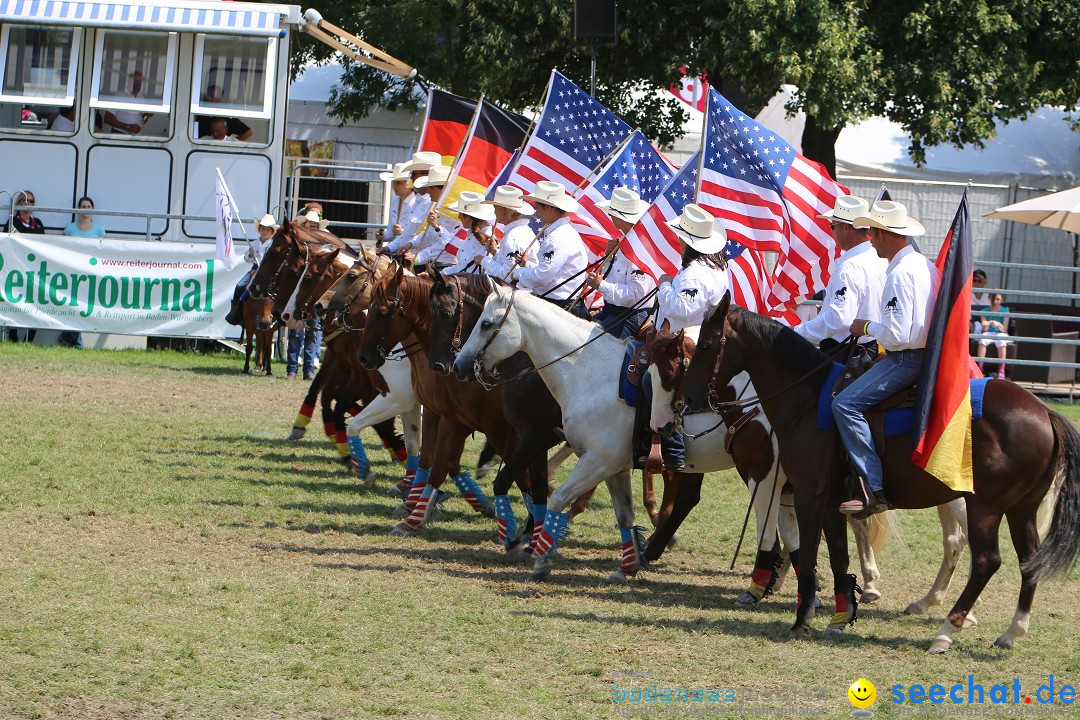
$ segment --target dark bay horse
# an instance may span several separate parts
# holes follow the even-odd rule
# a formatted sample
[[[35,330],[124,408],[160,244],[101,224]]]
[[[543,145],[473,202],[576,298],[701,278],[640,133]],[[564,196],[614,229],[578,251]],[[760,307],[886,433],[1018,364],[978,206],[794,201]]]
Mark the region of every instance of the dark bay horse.
[[[250,364],[253,348],[255,352],[255,367],[268,376],[272,376],[272,349],[274,337],[278,329],[272,319],[268,321],[272,302],[265,299],[257,300],[249,295],[243,299],[241,308],[242,328],[245,341],[245,362],[242,374],[251,374]]]
[[[995,640],[996,647],[1009,648],[1026,633],[1035,589],[1040,578],[1071,569],[1080,553],[1080,433],[1064,418],[1027,391],[1008,381],[991,380],[986,387],[983,418],[972,423],[974,493],[957,493],[911,463],[912,435],[887,438],[883,459],[886,494],[897,508],[935,507],[961,496],[966,499],[972,558],[969,580],[930,647],[932,653],[946,653],[979,595],[1001,563],[997,538],[1002,517],[1006,517],[1019,560],[1022,579],[1017,608],[1009,628]],[[837,595],[848,593],[854,576],[848,575],[848,557],[843,517],[837,509],[843,498],[846,471],[833,447],[836,430],[817,430],[817,402],[830,367],[825,355],[786,326],[732,305],[727,295],[702,326],[697,351],[689,366],[682,394],[691,410],[719,405],[709,396],[737,373],[747,371],[761,395],[761,402],[780,439],[781,461],[794,488],[803,562],[799,574],[799,603],[791,637],[808,637],[815,590],[814,576],[819,539],[824,530]],[[1061,483],[1049,533],[1040,548],[1036,514],[1058,477]]]

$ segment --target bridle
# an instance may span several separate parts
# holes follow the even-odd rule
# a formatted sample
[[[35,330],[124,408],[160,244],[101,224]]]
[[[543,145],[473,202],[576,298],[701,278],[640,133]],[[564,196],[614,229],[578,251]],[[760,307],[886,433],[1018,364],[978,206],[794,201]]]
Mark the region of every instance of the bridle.
[[[457,320],[454,333],[451,342],[451,352],[455,357],[459,354],[462,343],[461,336],[463,327],[464,307],[464,292],[458,283],[452,283],[455,287],[457,298]]]
[[[420,327],[420,321],[409,317],[402,304],[401,291],[403,286],[399,285],[391,303],[384,308],[379,306],[379,298],[373,297],[373,307],[379,314],[390,318],[398,314],[414,329]],[[379,343],[375,348],[383,360],[389,359],[390,354],[398,351],[392,350],[388,351]],[[402,347],[401,351],[405,356],[409,355],[408,349],[420,343],[416,342]],[[375,292],[381,294],[384,301],[387,300],[385,292],[382,288],[376,288]]]
[[[379,260],[376,256],[376,258],[370,267],[361,262],[361,267],[367,271],[367,276],[348,300],[343,302],[343,306],[338,313],[338,321],[344,329],[351,331],[362,330],[362,327],[353,327],[349,321],[349,317],[352,304],[364,291],[371,283],[375,276]]]
[[[506,322],[509,315],[513,308],[517,289],[517,284],[511,286],[510,298],[505,312],[489,337],[485,341],[475,356],[473,362],[474,378],[488,391],[492,390],[498,382],[500,375],[494,367],[489,374],[496,382],[487,383],[483,378],[485,371],[483,365],[483,356],[501,331]]]
[[[293,251],[293,246],[289,243],[286,248],[281,254],[282,256],[278,265],[272,274],[265,293],[266,297],[273,300],[277,299],[279,279],[280,274],[283,272],[288,262]]]

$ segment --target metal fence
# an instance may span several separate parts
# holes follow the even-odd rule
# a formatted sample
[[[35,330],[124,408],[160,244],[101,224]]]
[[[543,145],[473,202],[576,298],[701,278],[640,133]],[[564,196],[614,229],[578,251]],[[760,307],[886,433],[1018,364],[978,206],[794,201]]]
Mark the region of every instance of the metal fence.
[[[327,160],[301,160],[292,167],[286,183],[286,204],[289,218],[296,217],[300,207],[315,200],[323,205],[325,217],[331,222],[332,230],[339,236],[355,239],[366,239],[370,231],[384,227],[388,221],[390,182],[381,179],[379,175],[392,169],[388,163],[359,161]]]

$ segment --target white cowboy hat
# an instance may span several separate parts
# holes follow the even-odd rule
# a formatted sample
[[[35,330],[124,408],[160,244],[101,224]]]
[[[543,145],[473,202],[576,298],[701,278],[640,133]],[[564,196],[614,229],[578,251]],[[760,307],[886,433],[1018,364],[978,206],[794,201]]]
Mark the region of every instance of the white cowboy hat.
[[[684,207],[681,215],[677,219],[666,223],[676,234],[692,248],[698,252],[707,255],[718,253],[726,246],[727,236],[724,229],[708,211],[696,204],[689,204]]]
[[[392,171],[380,173],[379,177],[383,182],[392,181],[407,181],[410,177],[410,173],[405,170],[408,163],[404,162],[393,164]]]
[[[300,214],[294,219],[294,223],[305,222],[309,222],[317,224],[319,230],[326,230],[329,225],[329,221],[321,218],[317,212],[313,210],[309,210],[306,214]]]
[[[509,185],[496,187],[493,199],[484,201],[485,204],[497,205],[516,212],[523,216],[531,216],[535,212],[534,208],[523,200],[523,194],[520,189]]]
[[[549,181],[539,181],[531,194],[525,197],[525,199],[544,204],[554,207],[565,212],[575,212],[579,206],[577,200],[567,193],[563,185],[557,182]]]
[[[851,225],[855,218],[868,215],[870,208],[869,203],[864,199],[856,196],[848,195],[842,195],[836,198],[834,209],[818,215],[819,218],[827,219],[845,223]]]
[[[462,191],[459,195],[457,201],[452,205],[448,209],[473,218],[490,223],[495,223],[495,214],[493,206],[483,203],[484,197],[479,193],[467,191]]]
[[[280,226],[276,221],[273,215],[267,213],[260,219],[255,222],[256,226],[268,227],[277,230]]]
[[[641,199],[638,193],[631,189],[619,186],[613,190],[610,200],[598,202],[596,206],[615,218],[634,224],[638,222],[650,206],[648,202]]]
[[[427,175],[416,179],[413,184],[415,189],[421,189],[425,187],[441,186],[445,186],[448,180],[452,169],[450,166],[436,165],[430,168]]]
[[[911,237],[925,235],[925,228],[921,223],[908,216],[906,206],[900,203],[892,201],[876,201],[867,215],[862,215],[854,219],[852,225],[857,229],[867,228],[871,227],[881,229],[898,235]]]
[[[414,153],[410,161],[407,162],[403,168],[403,172],[410,173],[414,171],[427,171],[433,166],[442,165],[442,156],[436,152],[425,151]]]

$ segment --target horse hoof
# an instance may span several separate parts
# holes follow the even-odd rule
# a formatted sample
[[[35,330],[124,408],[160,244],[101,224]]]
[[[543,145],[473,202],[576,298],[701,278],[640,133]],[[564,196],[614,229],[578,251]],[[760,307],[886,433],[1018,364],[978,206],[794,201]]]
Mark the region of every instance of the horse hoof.
[[[882,595],[877,589],[869,589],[861,593],[860,598],[860,603],[865,604],[871,604],[881,599]]]
[[[479,511],[481,515],[485,517],[494,519],[496,516],[495,511],[493,506],[483,506],[481,510]]]
[[[809,639],[811,634],[809,626],[803,625],[799,625],[794,627],[789,631],[788,640],[792,640]]]
[[[740,606],[747,607],[755,605],[760,600],[754,594],[747,590],[743,590],[735,599],[735,603]]]
[[[377,476],[377,474],[373,468],[369,467],[364,475],[363,482],[366,489],[370,491],[374,489]]]
[[[923,601],[915,601],[908,605],[903,611],[903,615],[928,615],[928,608]]]
[[[824,635],[827,636],[841,636],[844,632],[844,626],[836,627],[831,625],[825,628]]]
[[[405,503],[401,503],[391,513],[392,517],[406,517],[411,514],[411,509]]]
[[[531,559],[531,552],[528,547],[520,543],[519,543],[505,550],[507,557],[510,561],[515,563],[527,561]]]
[[[820,597],[815,595],[814,600],[813,606],[815,610],[820,608],[824,605]]]
[[[402,497],[402,492],[398,485],[394,485],[386,489],[385,495],[390,496]]]
[[[409,537],[417,533],[420,528],[419,526],[414,527],[403,521],[390,531],[390,535],[396,537]]]
[[[978,626],[978,621],[974,616],[969,614],[969,615],[965,617],[963,628],[968,629],[973,628]]]
[[[605,581],[611,584],[628,584],[629,578],[621,569],[617,569],[610,574]]]
[[[1014,645],[1014,639],[1004,634],[1000,636],[993,642],[992,647],[994,647],[1009,650],[1013,649]]]
[[[286,439],[289,441],[298,441],[304,438],[306,432],[305,428],[294,427],[291,432]]]
[[[532,580],[539,582],[545,580],[553,568],[553,561],[549,558],[547,559],[539,559],[535,561],[531,577]]]
[[[947,653],[951,647],[953,641],[951,637],[945,636],[938,636],[933,641],[928,651],[928,654],[937,655],[942,655]]]
[[[677,544],[680,537],[678,533],[674,533],[667,545],[668,548],[674,548]]]

